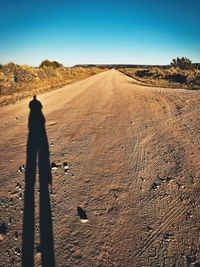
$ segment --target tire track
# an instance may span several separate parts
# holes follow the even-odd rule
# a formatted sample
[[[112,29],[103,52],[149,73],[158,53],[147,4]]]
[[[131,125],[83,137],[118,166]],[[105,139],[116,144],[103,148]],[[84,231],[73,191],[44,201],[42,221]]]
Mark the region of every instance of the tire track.
[[[159,226],[144,240],[144,244],[138,251],[135,255],[135,259],[138,260],[149,248],[156,240],[159,236],[170,224],[176,220],[182,215],[185,213],[193,199],[189,198],[193,195],[195,196],[195,192],[198,191],[199,183],[198,186],[196,186],[195,190],[191,190],[188,192],[183,196],[176,201],[175,202],[171,208],[163,217]],[[182,202],[181,204],[179,203]]]

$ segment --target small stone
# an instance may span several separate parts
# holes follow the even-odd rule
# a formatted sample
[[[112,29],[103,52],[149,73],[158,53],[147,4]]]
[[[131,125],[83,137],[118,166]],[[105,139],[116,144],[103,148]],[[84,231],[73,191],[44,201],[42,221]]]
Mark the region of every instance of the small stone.
[[[157,183],[153,183],[151,186],[151,189],[155,190],[159,188],[159,185]]]
[[[23,164],[22,166],[21,164],[18,170],[19,173],[23,173],[21,172],[25,171],[25,165]]]
[[[22,167],[22,170],[25,171],[25,165],[23,163]]]
[[[53,162],[51,165],[51,169],[53,170],[57,170],[57,166],[58,167],[56,163]]]
[[[82,223],[87,223],[88,222],[88,218],[85,209],[84,211],[81,207],[77,207],[77,211],[79,216]]]
[[[88,219],[81,219],[82,224],[83,223],[87,223],[88,221]]]
[[[68,170],[69,168],[68,163],[66,162],[63,163],[64,169],[64,170]]]
[[[14,239],[17,240],[18,240],[18,232],[16,231],[14,235]]]
[[[15,255],[16,253],[19,257],[21,251],[20,248],[16,248],[15,251]]]
[[[20,183],[17,183],[16,188],[17,190],[21,190],[22,188]]]
[[[163,237],[166,241],[170,241],[171,235],[170,233],[166,232],[167,233],[163,233]]]
[[[152,232],[152,228],[149,226],[147,226],[147,230],[148,232]]]

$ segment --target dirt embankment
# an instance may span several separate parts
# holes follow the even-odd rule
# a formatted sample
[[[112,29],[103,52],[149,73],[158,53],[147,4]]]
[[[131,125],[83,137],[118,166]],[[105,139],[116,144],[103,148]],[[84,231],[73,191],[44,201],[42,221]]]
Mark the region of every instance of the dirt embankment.
[[[196,89],[196,90],[200,89],[200,70],[182,70],[178,68],[170,67],[163,68],[159,67],[151,67],[147,68],[124,68],[120,69],[121,72],[131,77],[136,79],[141,82],[143,82],[143,85],[152,86],[158,86],[176,88],[192,89]]]
[[[85,68],[77,67],[67,68],[62,66],[58,68],[50,67],[44,67],[40,68],[36,67],[31,67],[27,65],[23,65],[23,66],[11,63],[5,65],[0,68],[0,106],[10,104],[34,94],[38,94],[58,88],[63,86],[69,84],[98,73],[105,70],[100,68]]]

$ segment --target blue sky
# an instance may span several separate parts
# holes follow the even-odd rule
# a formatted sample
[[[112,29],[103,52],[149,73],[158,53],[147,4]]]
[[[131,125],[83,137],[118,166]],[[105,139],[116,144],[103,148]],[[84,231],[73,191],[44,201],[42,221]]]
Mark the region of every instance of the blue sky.
[[[75,0],[0,0],[0,15],[1,19],[0,28],[0,63],[4,64],[11,61],[20,64],[26,64],[37,66],[44,59],[56,60],[67,66],[78,64],[97,63],[152,64],[168,64],[172,58],[179,56],[187,56],[194,62],[200,62],[200,0],[116,0]]]

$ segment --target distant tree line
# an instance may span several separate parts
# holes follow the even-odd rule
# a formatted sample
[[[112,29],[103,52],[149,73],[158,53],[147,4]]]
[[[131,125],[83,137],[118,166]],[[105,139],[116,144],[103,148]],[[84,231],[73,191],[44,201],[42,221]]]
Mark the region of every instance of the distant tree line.
[[[189,70],[200,69],[200,63],[192,63],[192,62],[189,58],[185,57],[178,57],[171,60],[170,66],[184,70]],[[169,65],[137,65],[115,64],[111,65],[97,64],[88,64],[86,65],[76,65],[76,67],[90,67],[117,68],[128,68],[126,67],[133,68],[142,68],[140,67],[147,68],[155,67],[164,68],[168,68]],[[64,65],[56,61],[51,61],[47,59],[44,59],[39,66],[41,68],[45,67],[49,67],[58,68],[63,66]],[[6,65],[12,66],[16,65],[12,62],[11,62]],[[4,67],[2,66],[4,65],[0,63],[0,68]]]
[[[75,67],[92,68],[90,67],[105,68],[113,68],[117,69],[130,68],[145,68],[150,69],[148,68],[153,68],[158,67],[156,68],[166,69],[170,67],[170,66],[173,67],[178,68],[182,70],[189,70],[200,69],[200,64],[198,63],[192,63],[192,61],[186,57],[179,57],[172,59],[172,62],[168,65],[149,65],[131,64],[81,64],[75,65]]]

